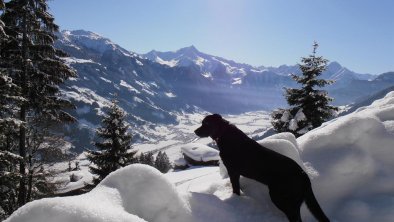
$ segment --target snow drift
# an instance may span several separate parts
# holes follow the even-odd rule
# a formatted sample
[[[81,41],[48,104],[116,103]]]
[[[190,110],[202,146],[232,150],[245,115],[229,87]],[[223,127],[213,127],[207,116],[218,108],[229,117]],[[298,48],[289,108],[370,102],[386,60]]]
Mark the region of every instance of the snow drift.
[[[170,182],[157,170],[146,165],[133,164],[112,173],[107,177],[94,189],[90,192],[79,196],[51,198],[34,201],[17,210],[6,222],[13,222],[25,221],[34,222],[68,222],[72,221],[79,222],[97,222],[120,221],[137,222],[148,221],[152,222],[183,221],[189,221],[190,211],[183,199],[180,197],[174,185]]]
[[[315,192],[323,207],[332,218],[341,221],[393,221],[394,215],[394,175],[392,171],[394,167],[394,92],[390,92],[382,99],[376,101],[369,106],[360,108],[353,113],[333,120],[299,138],[298,141],[302,159],[311,163],[321,176],[312,181]]]

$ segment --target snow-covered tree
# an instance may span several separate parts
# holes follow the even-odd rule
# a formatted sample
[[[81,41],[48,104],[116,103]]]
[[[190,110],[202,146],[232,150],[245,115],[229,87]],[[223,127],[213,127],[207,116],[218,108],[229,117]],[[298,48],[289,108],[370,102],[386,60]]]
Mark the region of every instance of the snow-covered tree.
[[[20,181],[20,175],[16,167],[21,157],[10,152],[5,150],[0,150],[0,209],[0,220],[4,219],[10,215],[18,208],[17,199],[17,190],[15,185]],[[2,145],[1,149],[5,148]]]
[[[101,141],[95,142],[95,146],[97,147],[98,151],[89,150],[87,156],[91,163],[90,169],[91,173],[97,176],[94,180],[95,185],[102,180],[110,173],[120,168],[128,165],[137,162],[135,157],[136,151],[131,151],[132,135],[128,132],[129,126],[125,120],[126,114],[117,104],[116,100],[113,100],[112,104],[102,121],[102,126],[97,129],[96,132],[97,136],[101,138]]]
[[[155,164],[155,160],[153,154],[153,152],[148,152],[146,153],[141,153],[138,159],[138,162],[142,164],[147,164],[145,165],[153,166],[154,168]]]
[[[18,194],[18,187],[14,185],[19,183],[20,175],[17,166],[19,162],[22,158],[18,155],[14,154],[16,150],[18,131],[20,121],[13,117],[14,107],[19,100],[18,95],[18,87],[13,83],[11,78],[7,74],[6,66],[3,60],[0,60],[0,219],[1,221],[8,217],[12,212],[18,208],[17,200]],[[0,46],[4,45],[8,41],[8,37],[4,31],[4,24],[0,19]],[[0,0],[0,11],[4,11],[4,1]]]
[[[308,57],[303,57],[299,65],[302,75],[291,74],[292,78],[298,83],[302,85],[300,89],[294,88],[286,88],[285,96],[290,108],[286,109],[281,109],[275,110],[272,114],[272,124],[276,131],[281,132],[291,132],[297,136],[302,135],[314,128],[318,127],[334,115],[338,108],[328,104],[333,100],[328,95],[327,91],[319,89],[317,89],[333,83],[333,81],[326,80],[318,78],[327,67],[328,60],[316,55],[318,44],[315,42],[313,46],[313,53]]]
[[[38,153],[34,149],[40,147],[39,141],[34,141],[35,138],[43,138],[45,129],[49,122],[63,122],[75,120],[63,109],[73,107],[71,103],[61,98],[59,94],[59,85],[69,78],[75,76],[75,72],[68,66],[64,62],[61,57],[65,54],[54,48],[55,34],[58,30],[58,26],[54,22],[54,18],[48,11],[47,0],[11,0],[5,2],[1,17],[3,34],[7,35],[7,40],[1,42],[0,49],[0,57],[1,65],[5,72],[6,77],[10,79],[20,89],[17,95],[13,95],[21,98],[17,105],[12,117],[17,119],[20,123],[18,129],[18,154],[21,158],[18,165],[20,177],[18,188],[18,205],[21,206],[28,202],[32,196],[32,191],[36,191],[34,176],[31,170],[37,168],[32,166],[37,159],[33,155]],[[36,172],[38,176],[42,176],[40,166]],[[31,147],[29,144],[35,144]]]
[[[155,168],[159,170],[159,171],[163,173],[167,173],[171,168],[171,164],[168,157],[166,153],[164,152],[159,151],[159,152],[156,158],[155,163]]]

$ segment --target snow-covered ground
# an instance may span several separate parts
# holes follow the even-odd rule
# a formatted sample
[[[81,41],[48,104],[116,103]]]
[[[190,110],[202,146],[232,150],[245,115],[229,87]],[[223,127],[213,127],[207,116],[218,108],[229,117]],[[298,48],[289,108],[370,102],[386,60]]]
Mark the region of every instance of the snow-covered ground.
[[[199,138],[194,134],[194,130],[200,126],[202,120],[207,113],[200,113],[185,113],[179,114],[177,118],[179,124],[173,125],[158,125],[154,127],[146,126],[142,126],[144,131],[149,137],[149,142],[132,144],[133,148],[141,152],[153,152],[164,151],[168,156],[170,161],[173,162],[183,158],[181,149],[186,143],[195,142],[206,145],[212,143],[212,140],[208,138]],[[89,171],[89,163],[84,152],[75,158],[75,160],[71,161],[72,168],[74,168],[77,161],[79,164],[80,170],[67,171],[69,162],[63,162],[55,164],[51,167],[51,171],[59,172],[53,181],[61,185],[59,192],[66,192],[83,187],[87,183],[91,183],[92,179],[92,176]],[[259,111],[255,112],[250,112],[239,115],[229,115],[224,117],[240,128],[246,133],[252,137],[258,137],[264,133],[270,126],[269,113],[265,111]],[[70,177],[73,173],[79,180],[74,182],[70,182]]]
[[[241,196],[233,195],[229,179],[224,177],[223,167],[193,167],[183,171],[170,172],[164,175],[151,167],[140,165],[131,165],[113,173],[89,193],[79,196],[44,199],[32,202],[21,208],[10,217],[6,222],[33,221],[127,221],[172,222],[229,221],[239,222],[244,221],[268,221],[273,222],[286,221],[285,217],[271,202],[265,186],[247,178],[241,178],[241,187],[243,192]],[[376,101],[370,106],[360,108],[355,112],[333,120],[295,140],[289,135],[274,136],[259,142],[270,148],[277,150],[299,161],[311,176],[314,192],[322,207],[332,221],[347,222],[368,222],[372,221],[391,222],[394,217],[394,154],[394,92],[390,92],[385,98]],[[163,141],[164,146],[141,146],[145,151],[159,149],[167,151],[178,149],[182,140],[186,143],[193,141],[192,133],[204,116],[200,114],[190,114],[190,118],[184,117],[179,126],[174,126],[176,134],[185,131],[185,135],[170,135],[173,141],[167,144]],[[249,114],[255,118],[239,117],[227,118],[251,136],[262,133],[268,121],[263,121],[264,116]],[[316,221],[304,206],[302,215],[303,221]],[[193,142],[206,144],[212,142],[208,139]],[[257,120],[251,122],[246,119]]]

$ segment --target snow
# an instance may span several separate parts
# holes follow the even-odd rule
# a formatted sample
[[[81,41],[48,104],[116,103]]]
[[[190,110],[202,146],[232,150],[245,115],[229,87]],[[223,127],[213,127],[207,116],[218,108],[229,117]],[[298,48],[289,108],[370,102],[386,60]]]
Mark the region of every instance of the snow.
[[[201,67],[205,65],[203,64],[208,61],[207,60],[199,56],[197,56],[197,57],[194,61],[196,65],[201,66]]]
[[[173,171],[163,175],[153,168],[136,164],[121,169],[111,174],[93,190],[86,194],[72,197],[50,198],[32,202],[17,210],[6,222],[38,221],[42,222],[53,221],[129,221],[218,222],[227,221],[231,222],[256,221],[282,222],[287,221],[283,214],[272,203],[269,197],[267,187],[253,180],[241,177],[242,196],[233,195],[230,181],[225,176],[223,165],[207,167],[192,167],[182,171]],[[332,120],[296,139],[291,133],[277,134],[258,141],[262,145],[293,159],[306,170],[311,177],[314,192],[321,206],[332,221],[356,221],[363,222],[372,221],[391,222],[394,217],[394,176],[391,171],[394,167],[394,92],[390,92],[385,98],[376,101],[369,106],[360,108],[353,113]],[[158,126],[152,131],[162,134],[163,138],[173,138],[150,144],[142,144],[134,146],[140,150],[162,150],[171,151],[169,157],[173,160],[183,145],[179,141],[191,141],[194,128],[198,127],[204,114],[195,113],[179,115],[178,119],[180,124],[169,128]],[[250,113],[237,116],[225,116],[225,118],[236,125],[249,135],[257,135],[269,122],[262,113]],[[307,222],[316,221],[307,209],[302,207],[302,219]],[[199,149],[212,141],[206,138],[197,140],[198,145],[187,145],[191,150],[195,146]]]
[[[296,120],[297,119],[291,119],[289,124],[289,128],[288,126],[289,130],[290,130],[294,131],[298,129],[298,124]]]
[[[212,78],[212,74],[209,72],[203,72],[202,75],[203,76],[206,78],[211,79]]]
[[[168,67],[173,67],[177,66],[178,62],[178,61],[173,59],[169,61],[166,61],[157,56],[155,60],[156,62],[160,64],[170,66]]]
[[[140,66],[143,66],[143,63],[140,61],[136,59],[136,61],[135,59],[136,63]]]
[[[113,82],[105,78],[101,77],[99,78],[108,83],[112,83]]]
[[[166,92],[165,95],[170,98],[175,98],[176,96],[174,93],[170,92]]]
[[[210,161],[216,161],[220,159],[219,155],[219,151],[205,145],[197,143],[190,143],[181,147],[181,149],[182,153],[186,155],[196,161],[201,161],[205,162]]]
[[[300,155],[298,151],[298,144],[294,135],[290,133],[279,133],[263,139],[264,140],[256,141],[263,146],[279,153],[288,157],[292,159],[296,162],[302,167],[304,167],[303,163],[300,157]]]
[[[134,96],[133,99],[134,101],[139,103],[143,103],[144,101],[138,97]]]
[[[105,98],[97,94],[92,90],[88,88],[75,86],[70,87],[70,88],[75,91],[70,91],[60,90],[62,95],[66,98],[92,105],[93,103],[97,103],[100,108],[110,106],[108,105],[112,103],[111,102]]]
[[[85,63],[96,63],[90,59],[89,60],[74,58],[76,57],[66,57],[61,59],[64,61],[67,65],[68,63],[68,65],[78,63],[76,64]]]
[[[188,165],[185,159],[181,157],[179,158],[174,160],[174,165],[178,167],[188,166],[186,165]]]
[[[141,90],[148,94],[152,96],[153,96],[157,93],[155,92],[144,88]]]
[[[237,85],[242,84],[242,78],[234,78],[232,84],[233,85]]]
[[[306,120],[306,117],[304,113],[303,112],[303,108],[300,108],[297,112],[294,118],[297,122]]]
[[[290,117],[290,113],[287,109],[286,112],[285,110],[282,116],[281,119],[282,122],[288,122]]]
[[[32,202],[17,210],[6,222],[17,222],[24,221],[37,222],[96,221],[136,221],[165,222],[170,221],[174,222],[233,221],[279,221],[285,218],[270,202],[267,194],[261,194],[260,185],[254,181],[243,178],[241,181],[246,195],[238,197],[232,194],[228,179],[222,179],[218,173],[218,167],[193,168],[189,172],[189,181],[178,181],[185,177],[176,172],[166,175],[147,165],[134,164],[113,172],[89,193],[77,196],[69,197],[48,198]],[[183,186],[184,192],[180,191],[176,185],[180,186],[188,184],[187,188]],[[198,183],[191,186],[190,181],[196,181],[197,176]],[[254,200],[249,195],[258,197]],[[188,171],[179,171],[180,174]]]
[[[62,31],[62,37],[59,41],[65,41],[69,43],[69,44],[76,43],[78,44],[76,45],[83,45],[83,46],[97,51],[101,53],[102,53],[108,50],[114,50],[118,48],[120,48],[114,43],[108,39],[105,38],[96,33],[91,32],[82,30],[77,30],[75,31]],[[124,50],[121,50],[124,54],[129,55],[131,54]]]
[[[120,85],[126,88],[130,91],[134,92],[138,94],[140,94],[140,92],[132,86],[128,84],[128,83],[123,80],[121,80]]]
[[[394,115],[394,92],[390,92],[382,99],[376,101],[369,106],[360,108],[356,112],[337,118],[306,134],[298,139],[301,155],[304,161],[309,161],[321,176],[312,181],[318,197],[329,214],[335,219],[342,221],[391,221],[394,217],[394,177],[392,173],[394,166],[394,134],[392,130]]]
[[[85,222],[92,221],[98,222],[119,221],[129,221],[136,222],[149,221],[153,222],[182,221],[188,221],[189,211],[188,207],[184,201],[177,192],[174,185],[170,182],[157,170],[146,165],[134,164],[114,172],[107,177],[94,189],[90,192],[79,196],[67,197],[49,198],[31,202],[18,210],[6,221],[11,222],[23,221],[38,222],[54,221],[58,222],[81,221]]]
[[[81,153],[75,160],[71,162],[72,171],[69,172],[67,169],[69,168],[69,161],[58,163],[51,167],[53,168],[51,169],[56,170],[62,172],[56,176],[52,182],[65,184],[66,185],[57,191],[59,193],[63,193],[84,187],[86,183],[92,183],[93,177],[89,170],[88,165],[89,167],[90,163],[87,159],[85,153]],[[70,182],[70,176],[74,174],[78,179],[78,180],[74,182]],[[75,165],[77,161],[80,169],[78,170],[72,169],[76,166]]]

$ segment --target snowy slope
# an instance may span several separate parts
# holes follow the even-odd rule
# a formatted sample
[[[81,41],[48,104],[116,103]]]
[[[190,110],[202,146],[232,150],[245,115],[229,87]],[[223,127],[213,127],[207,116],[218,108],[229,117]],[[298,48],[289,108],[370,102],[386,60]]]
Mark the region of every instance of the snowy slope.
[[[39,222],[54,221],[170,221],[176,222],[229,221],[237,222],[246,221],[259,221],[282,222],[286,220],[283,214],[271,203],[266,186],[245,178],[241,178],[242,196],[232,195],[231,185],[229,179],[221,176],[221,171],[219,167],[192,168],[188,170],[168,173],[163,175],[149,166],[133,165],[119,170],[108,176],[99,186],[89,193],[80,196],[59,198],[51,198],[32,202],[21,208],[10,217],[6,222],[41,221]],[[305,167],[312,177],[313,188],[319,202],[332,221],[351,221],[368,222],[372,221],[391,222],[394,217],[394,177],[391,171],[394,167],[394,90],[383,98],[374,102],[370,105],[359,109],[355,112],[333,120],[295,140],[287,135],[270,137],[273,139],[284,139],[288,141],[289,149],[297,149]],[[306,208],[302,208],[303,221],[315,221]],[[272,150],[281,147],[273,145]],[[243,121],[238,119],[238,123]]]

